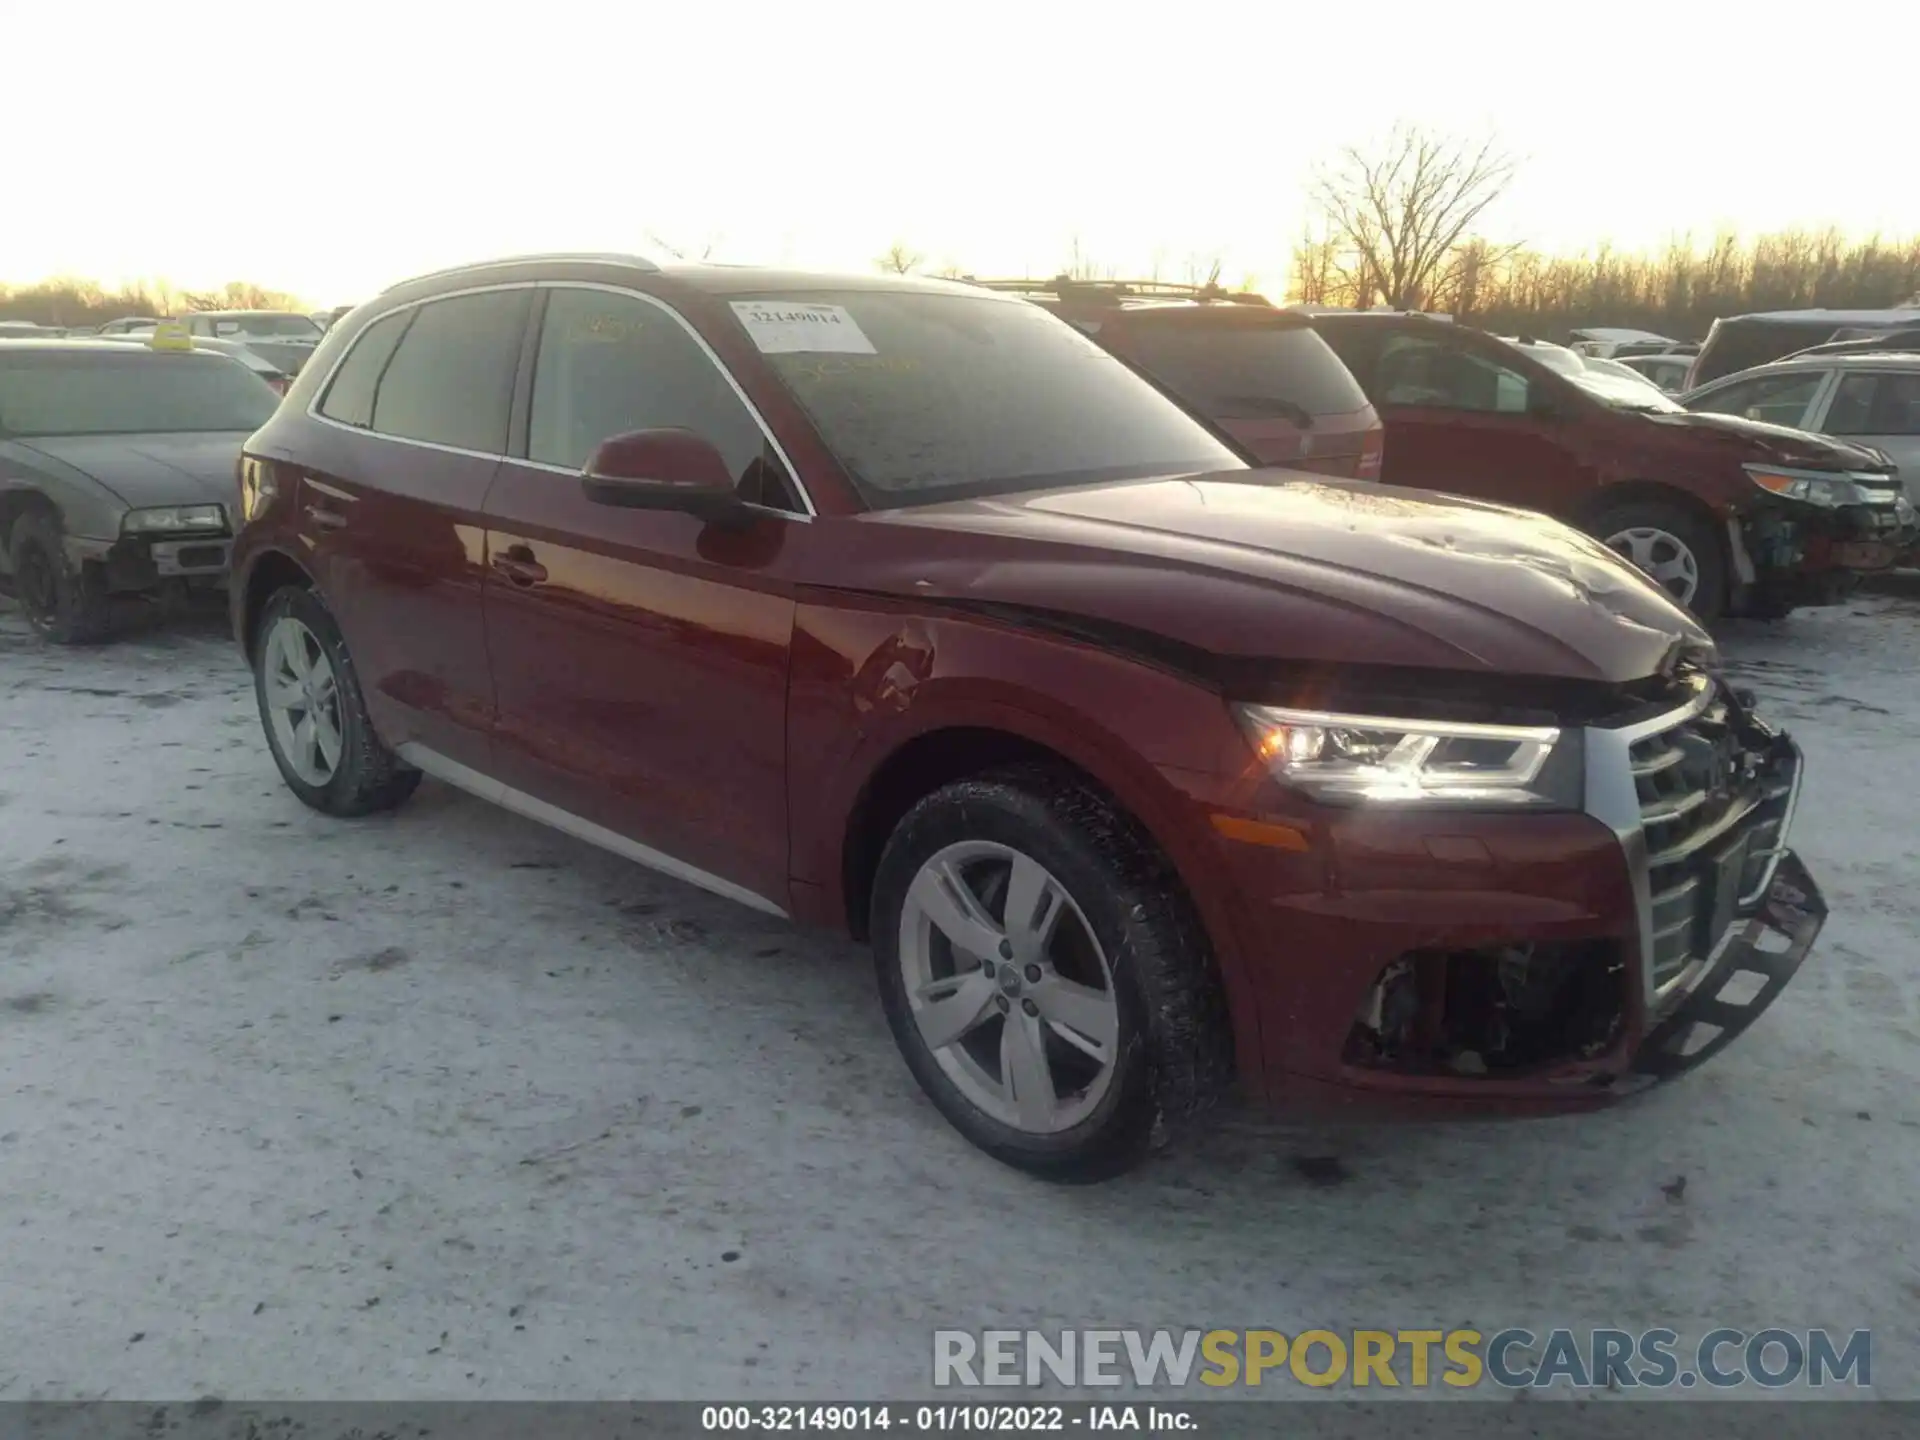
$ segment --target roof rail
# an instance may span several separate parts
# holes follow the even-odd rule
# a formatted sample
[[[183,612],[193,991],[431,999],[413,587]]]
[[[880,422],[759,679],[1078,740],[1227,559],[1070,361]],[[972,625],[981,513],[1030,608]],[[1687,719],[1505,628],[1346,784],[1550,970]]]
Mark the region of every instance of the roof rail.
[[[468,272],[502,268],[537,262],[603,262],[617,264],[648,272],[658,272],[661,268],[656,261],[638,254],[614,252],[544,252],[519,255],[446,267],[407,278],[383,288],[383,294],[416,282]]]
[[[1086,280],[1062,274],[1048,279],[982,279],[972,276],[960,276],[963,282],[987,289],[1009,293],[1051,294],[1061,299],[1085,298],[1092,299],[1158,298],[1210,300],[1271,307],[1271,302],[1265,296],[1243,291],[1230,291],[1215,283],[1198,285],[1148,280]]]

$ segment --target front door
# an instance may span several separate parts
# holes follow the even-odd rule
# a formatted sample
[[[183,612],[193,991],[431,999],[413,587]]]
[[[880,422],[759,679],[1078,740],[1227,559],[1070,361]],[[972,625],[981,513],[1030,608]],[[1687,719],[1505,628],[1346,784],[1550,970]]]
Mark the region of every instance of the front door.
[[[301,480],[300,519],[352,655],[375,726],[389,745],[419,744],[473,769],[487,768],[494,704],[481,605],[485,568],[482,506],[504,453],[514,376],[531,289],[481,291],[405,309],[375,321],[359,335],[330,382],[317,411],[328,423]]]
[[[1844,372],[1832,393],[1823,418],[1816,419],[1811,428],[1881,450],[1896,464],[1908,498],[1920,506],[1920,369],[1890,370],[1851,370]]]
[[[806,524],[791,481],[762,428],[714,359],[670,309],[630,292],[558,284],[545,294],[521,457],[505,462],[486,506],[488,552],[498,573],[488,579],[486,615],[498,708],[494,773],[509,787],[561,812],[646,848],[653,863],[745,899],[785,909],[788,860],[785,789],[788,655],[796,605],[788,573],[792,535]],[[747,529],[724,530],[685,514],[624,509],[589,502],[578,476],[597,444],[613,435],[657,427],[686,427],[712,441],[764,510]]]
[[[1542,411],[1540,388],[1548,384],[1520,368],[1504,364],[1455,335],[1394,333],[1382,345],[1369,388],[1387,430],[1382,480],[1388,484],[1435,490],[1562,515],[1573,514],[1597,480],[1582,467],[1560,433],[1560,422]]]

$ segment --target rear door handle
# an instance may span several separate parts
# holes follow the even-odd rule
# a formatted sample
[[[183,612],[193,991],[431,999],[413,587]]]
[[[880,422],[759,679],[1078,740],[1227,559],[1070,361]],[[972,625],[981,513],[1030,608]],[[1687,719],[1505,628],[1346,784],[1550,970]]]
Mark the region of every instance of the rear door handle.
[[[547,581],[548,575],[547,569],[536,561],[529,546],[514,545],[494,555],[491,560],[492,567],[512,583],[522,586],[529,586]]]

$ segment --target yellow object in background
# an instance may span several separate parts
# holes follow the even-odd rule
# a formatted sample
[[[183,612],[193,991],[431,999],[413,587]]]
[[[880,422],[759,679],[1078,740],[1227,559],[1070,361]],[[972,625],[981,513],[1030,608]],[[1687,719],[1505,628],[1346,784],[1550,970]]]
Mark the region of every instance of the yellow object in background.
[[[194,348],[191,334],[185,322],[177,320],[161,321],[148,341],[150,348],[157,350],[190,351]]]

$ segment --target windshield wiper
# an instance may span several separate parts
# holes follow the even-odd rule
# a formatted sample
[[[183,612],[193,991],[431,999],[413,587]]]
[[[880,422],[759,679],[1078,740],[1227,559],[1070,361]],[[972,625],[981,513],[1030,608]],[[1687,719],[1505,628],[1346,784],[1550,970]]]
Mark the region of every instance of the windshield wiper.
[[[1311,429],[1315,423],[1315,415],[1297,403],[1280,397],[1268,396],[1226,396],[1219,399],[1215,408],[1224,414],[1234,411],[1247,412],[1258,415],[1269,415],[1289,419],[1303,429]]]

